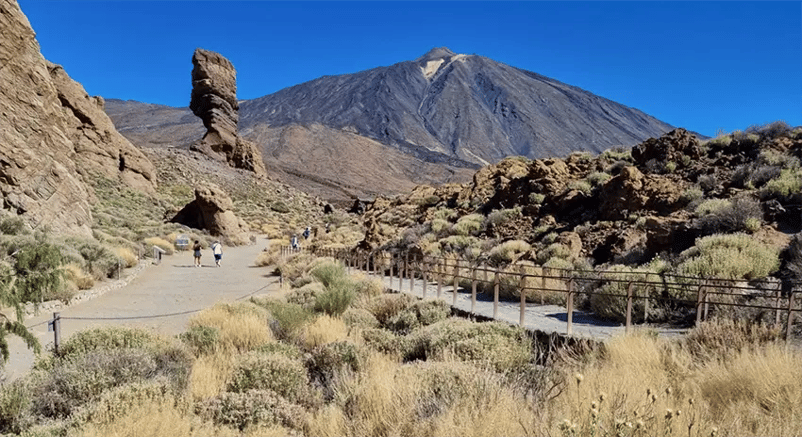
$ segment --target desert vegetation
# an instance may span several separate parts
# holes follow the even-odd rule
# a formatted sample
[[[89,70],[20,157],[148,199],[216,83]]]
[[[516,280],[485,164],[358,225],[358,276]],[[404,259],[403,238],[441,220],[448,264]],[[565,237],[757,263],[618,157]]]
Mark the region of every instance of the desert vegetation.
[[[0,389],[0,433],[25,436],[166,435],[185,436],[230,435],[261,436],[288,435],[412,435],[416,436],[489,435],[638,436],[795,435],[802,426],[802,353],[781,343],[778,329],[759,323],[720,320],[705,323],[678,339],[657,338],[646,330],[602,344],[569,342],[557,350],[540,343],[519,328],[496,322],[476,322],[452,316],[450,308],[438,300],[420,300],[403,294],[386,294],[379,284],[359,274],[351,275],[335,260],[298,254],[278,262],[287,280],[281,296],[217,305],[194,316],[185,332],[176,338],[162,338],[143,331],[121,328],[93,329],[72,336],[57,353],[44,354],[29,375]]]

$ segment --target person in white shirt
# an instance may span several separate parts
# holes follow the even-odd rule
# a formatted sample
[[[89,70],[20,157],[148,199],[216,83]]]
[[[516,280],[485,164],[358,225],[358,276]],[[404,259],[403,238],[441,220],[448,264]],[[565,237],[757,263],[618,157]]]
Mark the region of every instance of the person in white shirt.
[[[216,241],[212,244],[211,248],[214,256],[215,262],[217,267],[221,267],[222,252],[223,254],[221,242],[217,241]]]

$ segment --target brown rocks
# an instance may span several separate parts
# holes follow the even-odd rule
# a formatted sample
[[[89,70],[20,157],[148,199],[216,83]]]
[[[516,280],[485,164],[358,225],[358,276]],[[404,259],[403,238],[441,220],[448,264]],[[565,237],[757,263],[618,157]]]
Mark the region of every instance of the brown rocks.
[[[211,235],[224,238],[229,244],[240,245],[249,243],[251,236],[248,227],[243,220],[238,218],[233,211],[233,203],[231,199],[224,191],[214,184],[206,183],[195,188],[195,200],[184,207],[171,221],[183,224],[192,228],[208,230]]]
[[[666,215],[680,208],[679,200],[686,184],[666,176],[656,175],[650,175],[646,176],[635,167],[624,167],[619,174],[605,183],[601,188],[599,195],[599,211],[606,220],[619,220],[626,219],[629,213],[645,209]]]
[[[636,163],[641,164],[645,164],[653,160],[656,162],[665,163],[670,161],[676,164],[680,164],[689,159],[682,156],[687,156],[692,160],[697,160],[703,155],[696,136],[688,132],[685,129],[679,128],[671,131],[660,137],[659,139],[651,138],[632,148],[632,156]]]
[[[93,189],[87,184],[97,176],[148,191],[153,191],[155,184],[153,167],[142,154],[118,134],[102,109],[102,99],[88,97],[82,87],[70,79],[61,67],[48,63],[42,56],[33,30],[15,0],[0,0],[0,112],[0,190],[3,208],[19,215],[33,228],[49,228],[52,232],[91,235]]]
[[[236,96],[236,71],[230,61],[217,53],[198,48],[193,54],[192,86],[190,108],[196,116],[202,119],[207,131],[202,140],[192,146],[193,150],[199,151],[221,161],[227,162],[234,167],[249,170],[261,176],[266,174],[261,155],[256,145],[241,138],[238,134],[238,102]]]

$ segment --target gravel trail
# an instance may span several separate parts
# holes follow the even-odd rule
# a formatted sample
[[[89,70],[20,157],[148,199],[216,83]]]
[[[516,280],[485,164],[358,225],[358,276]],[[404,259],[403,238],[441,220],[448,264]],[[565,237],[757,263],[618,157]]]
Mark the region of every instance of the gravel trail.
[[[272,268],[254,266],[254,260],[267,244],[267,240],[260,237],[255,245],[224,248],[222,267],[216,268],[211,250],[207,249],[202,252],[202,267],[195,268],[191,251],[183,251],[163,258],[161,264],[144,266],[134,277],[124,278],[118,282],[127,284],[100,284],[107,291],[96,297],[66,307],[40,310],[38,314],[28,318],[25,323],[37,337],[42,345],[47,348],[53,345],[53,333],[48,331],[47,321],[52,319],[53,312],[60,312],[62,336],[62,342],[75,332],[95,327],[112,325],[145,328],[166,336],[176,335],[184,331],[188,320],[195,313],[222,301],[244,300],[253,295],[266,295],[279,291],[278,277],[271,275]],[[17,379],[29,370],[34,360],[34,355],[16,336],[8,336],[11,357],[3,370],[9,380]],[[155,317],[166,314],[170,316]]]

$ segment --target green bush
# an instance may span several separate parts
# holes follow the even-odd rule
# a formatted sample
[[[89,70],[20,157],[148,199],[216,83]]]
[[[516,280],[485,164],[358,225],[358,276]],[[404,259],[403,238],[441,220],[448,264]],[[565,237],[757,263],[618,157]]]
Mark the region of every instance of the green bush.
[[[407,355],[407,339],[403,336],[398,336],[389,330],[378,328],[370,328],[362,330],[362,338],[365,345],[372,349],[384,354],[397,355]]]
[[[77,248],[84,260],[87,270],[97,279],[103,279],[111,277],[116,273],[121,263],[125,263],[111,249],[93,240],[76,241]]]
[[[678,271],[684,275],[730,279],[745,279],[749,280],[763,278],[777,270],[780,264],[777,251],[746,234],[717,234],[697,239],[696,246],[683,252],[680,256],[684,259],[678,266]]]
[[[350,327],[355,327],[363,329],[375,328],[379,326],[379,322],[371,312],[363,308],[356,308],[350,307],[342,315],[342,319],[345,324]]]
[[[197,356],[211,353],[216,349],[219,332],[216,328],[205,326],[192,326],[189,330],[180,334],[179,337],[193,352]]]
[[[59,346],[58,357],[65,358],[98,350],[126,349],[139,348],[153,348],[167,345],[164,340],[146,330],[140,329],[111,326],[110,327],[96,328],[86,330],[75,333]]]
[[[328,401],[333,398],[335,394],[333,384],[342,374],[356,374],[364,370],[369,355],[367,350],[350,342],[342,341],[323,345],[315,349],[307,363],[310,379],[322,388],[324,396]]]
[[[299,305],[310,311],[314,311],[317,298],[318,296],[325,292],[325,287],[321,282],[312,281],[290,291],[285,297],[288,302]]]
[[[798,193],[802,190],[802,170],[798,169],[785,169],[781,171],[780,176],[767,182],[765,186],[761,191],[761,196],[765,198],[784,197]]]
[[[273,299],[262,299],[252,298],[251,302],[259,306],[267,309],[271,315],[271,320],[270,327],[277,339],[290,339],[310,320],[314,317],[313,313],[297,304],[285,302]]]
[[[417,299],[412,295],[400,294],[386,294],[373,299],[367,304],[367,308],[376,318],[382,325],[386,324],[392,317],[411,306]]]
[[[534,193],[534,192],[529,194],[528,198],[530,203],[535,205],[539,205],[542,204],[545,199],[545,195],[540,193]]]
[[[7,235],[20,235],[25,234],[26,226],[24,221],[21,217],[17,216],[7,216],[0,219],[0,233]]]
[[[497,266],[504,265],[514,261],[521,255],[531,249],[531,247],[527,242],[520,240],[511,240],[503,243],[502,244],[491,249],[488,255],[490,265]]]
[[[497,226],[504,223],[521,217],[521,207],[515,207],[515,208],[496,210],[487,215],[484,222],[484,227],[487,227],[488,225]]]
[[[476,233],[480,230],[484,217],[480,214],[470,214],[462,217],[452,227],[452,232],[457,235],[466,236]]]
[[[351,283],[347,282],[327,290],[320,294],[316,297],[315,310],[333,316],[339,316],[346,311],[356,297],[356,294]]]
[[[263,354],[276,354],[285,356],[293,360],[299,360],[303,358],[303,353],[297,345],[283,342],[269,342],[259,347],[256,351]]]
[[[570,191],[577,191],[589,196],[592,192],[592,188],[593,188],[589,182],[585,180],[579,180],[577,181],[573,181],[569,183],[567,189]]]
[[[748,230],[748,226],[754,226],[754,223],[748,225],[748,222],[757,220],[758,228],[762,220],[763,212],[760,203],[751,197],[738,197],[731,200],[719,199],[712,199],[701,204],[697,209],[697,213],[700,217],[699,224],[705,229],[715,232],[726,232]]]
[[[410,345],[407,351],[407,359],[422,358],[429,360],[446,360],[453,359],[487,365],[500,372],[517,369],[528,364],[532,353],[532,345],[524,330],[501,322],[476,323],[461,319],[451,318],[415,331],[410,337]]]
[[[196,412],[200,417],[217,425],[232,427],[242,431],[251,426],[279,424],[292,429],[302,428],[305,411],[302,407],[292,403],[270,390],[255,389],[242,392],[224,392],[212,398],[202,401],[196,408]]]
[[[240,393],[255,389],[270,390],[291,402],[298,403],[309,402],[311,394],[309,390],[309,380],[306,369],[301,361],[292,359],[284,355],[278,354],[267,354],[256,352],[251,352],[244,355],[237,364],[231,375],[227,384],[226,390]]]
[[[384,327],[396,333],[404,335],[414,330],[423,326],[428,326],[446,319],[451,316],[451,309],[443,300],[427,300],[413,303],[412,305],[399,312],[385,322]]]
[[[586,177],[587,182],[591,184],[592,187],[596,187],[603,184],[612,177],[611,175],[603,172],[593,172]]]
[[[31,390],[27,381],[23,380],[18,380],[3,386],[0,390],[0,433],[5,434],[9,433],[17,435],[34,423],[34,418],[30,411],[33,402]]]
[[[690,187],[684,191],[680,198],[680,202],[684,204],[688,204],[692,202],[703,198],[704,194],[702,189],[698,186],[694,185],[695,186]]]

